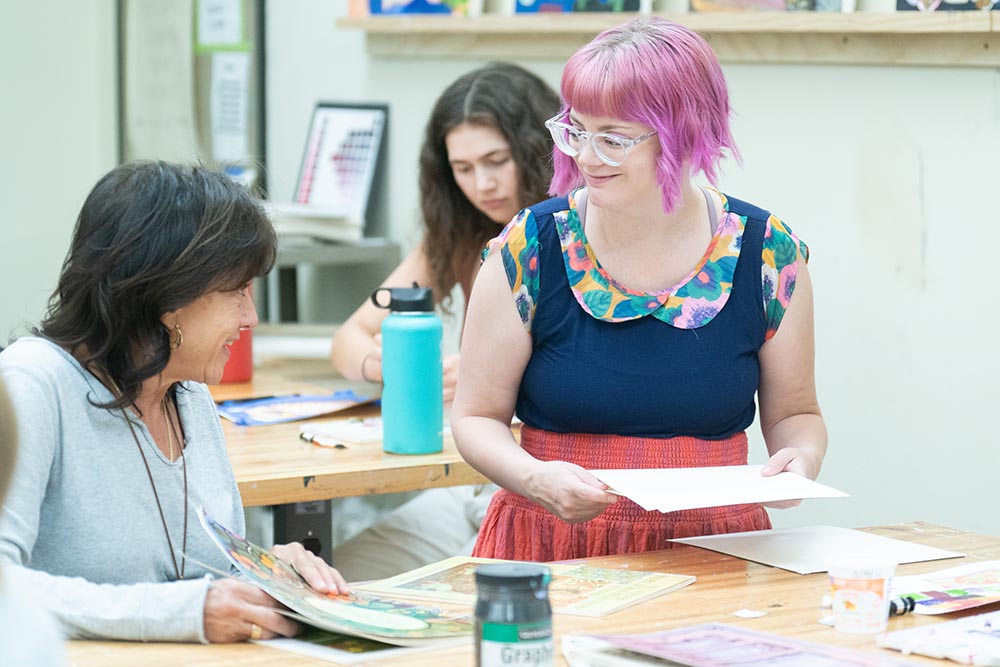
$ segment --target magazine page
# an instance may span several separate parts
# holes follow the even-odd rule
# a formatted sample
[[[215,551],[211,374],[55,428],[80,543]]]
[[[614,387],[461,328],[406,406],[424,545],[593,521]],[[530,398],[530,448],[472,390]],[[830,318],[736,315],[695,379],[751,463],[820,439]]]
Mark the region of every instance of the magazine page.
[[[914,666],[915,662],[902,660],[890,654],[867,652],[798,640],[724,624],[712,623],[646,634],[620,635],[569,635],[563,638],[562,650],[570,666],[645,664],[684,665],[703,667],[744,667],[748,665],[780,665],[784,667],[892,667]],[[649,657],[660,661],[650,663]]]
[[[307,394],[266,397],[241,400],[227,400],[218,404],[218,411],[220,416],[240,426],[269,425],[312,418],[335,413],[353,407],[374,401],[372,397],[358,394],[351,390],[343,390],[327,394]]]
[[[383,659],[396,657],[423,649],[411,647],[402,647],[364,638],[331,632],[317,628],[307,626],[303,633],[293,638],[279,638],[267,640],[250,640],[261,645],[342,665],[364,664]]]
[[[549,586],[549,597],[554,613],[585,616],[601,616],[630,606],[687,585],[695,581],[693,576],[674,574],[594,567],[580,564],[545,564],[553,574]],[[506,562],[501,560],[467,557],[453,557],[391,578],[358,587],[360,591],[402,598],[426,600],[465,605],[474,605],[476,596],[475,569],[480,564]]]
[[[914,613],[929,615],[943,614],[1000,602],[1000,560],[990,560],[918,575],[893,577],[892,585],[893,595],[912,597],[916,604]]]
[[[199,517],[204,528],[219,548],[250,582],[298,614],[304,622],[326,630],[367,638],[402,646],[424,645],[430,642],[441,642],[471,636],[474,620],[463,610],[423,605],[378,595],[364,594],[342,595],[322,594],[311,588],[289,564],[232,532],[211,518],[200,507]]]
[[[878,646],[898,650],[906,654],[915,654],[948,659],[962,664],[979,665],[1000,665],[1000,612],[992,612],[954,620],[890,632],[876,637]]]

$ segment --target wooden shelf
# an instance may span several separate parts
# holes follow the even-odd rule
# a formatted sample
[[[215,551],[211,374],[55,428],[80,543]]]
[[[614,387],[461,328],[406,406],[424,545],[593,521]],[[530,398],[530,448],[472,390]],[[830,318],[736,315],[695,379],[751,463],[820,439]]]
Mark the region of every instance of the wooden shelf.
[[[991,12],[876,13],[751,12],[741,13],[686,14],[665,16],[702,33],[724,63],[788,63],[893,65],[1000,66],[1000,19]],[[597,33],[633,17],[627,14],[594,13],[590,14],[542,14],[518,16],[486,16],[470,18],[427,16],[338,18],[337,28],[365,30],[368,53],[376,56],[415,57],[536,58],[565,59]]]

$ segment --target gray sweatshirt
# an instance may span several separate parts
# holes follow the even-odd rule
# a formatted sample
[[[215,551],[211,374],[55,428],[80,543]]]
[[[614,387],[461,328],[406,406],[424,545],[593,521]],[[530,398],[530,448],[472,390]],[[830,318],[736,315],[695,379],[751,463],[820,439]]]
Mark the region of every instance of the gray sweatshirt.
[[[203,609],[210,575],[198,562],[229,572],[228,562],[200,526],[195,510],[199,505],[220,522],[242,535],[244,519],[239,493],[226,452],[221,426],[207,386],[187,381],[176,395],[185,440],[189,494],[187,553],[193,558],[186,563],[183,581],[177,581],[157,506],[143,462],[122,412],[94,407],[89,401],[108,402],[111,393],[64,350],[44,339],[25,337],[0,353],[0,370],[14,404],[18,422],[19,457],[9,495],[0,518],[0,562],[26,580],[49,607],[70,637],[160,641],[204,641]],[[144,424],[132,415],[132,421],[149,464],[175,550],[180,552],[183,541],[183,484],[181,460],[170,462],[155,445]]]

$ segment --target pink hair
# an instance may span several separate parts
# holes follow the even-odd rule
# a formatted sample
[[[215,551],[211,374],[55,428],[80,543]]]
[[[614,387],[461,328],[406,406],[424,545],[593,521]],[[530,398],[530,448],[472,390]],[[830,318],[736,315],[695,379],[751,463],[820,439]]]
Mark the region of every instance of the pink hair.
[[[715,186],[718,164],[727,149],[738,161],[739,155],[729,128],[730,105],[725,79],[714,53],[701,36],[680,25],[655,16],[637,19],[602,33],[571,57],[564,70],[561,82],[564,119],[572,109],[586,114],[645,124],[657,131],[661,149],[656,168],[656,178],[662,192],[664,212],[673,212],[680,194],[683,164],[687,161],[692,173],[701,173]],[[552,195],[564,195],[584,183],[574,159],[554,149],[554,175],[549,191]]]

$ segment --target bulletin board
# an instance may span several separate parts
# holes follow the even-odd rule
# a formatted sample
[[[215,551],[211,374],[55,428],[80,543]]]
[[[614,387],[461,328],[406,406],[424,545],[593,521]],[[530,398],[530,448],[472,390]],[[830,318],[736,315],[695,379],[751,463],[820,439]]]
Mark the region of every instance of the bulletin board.
[[[155,159],[177,162],[197,162],[226,172],[265,192],[264,135],[263,0],[118,0],[120,160]]]

